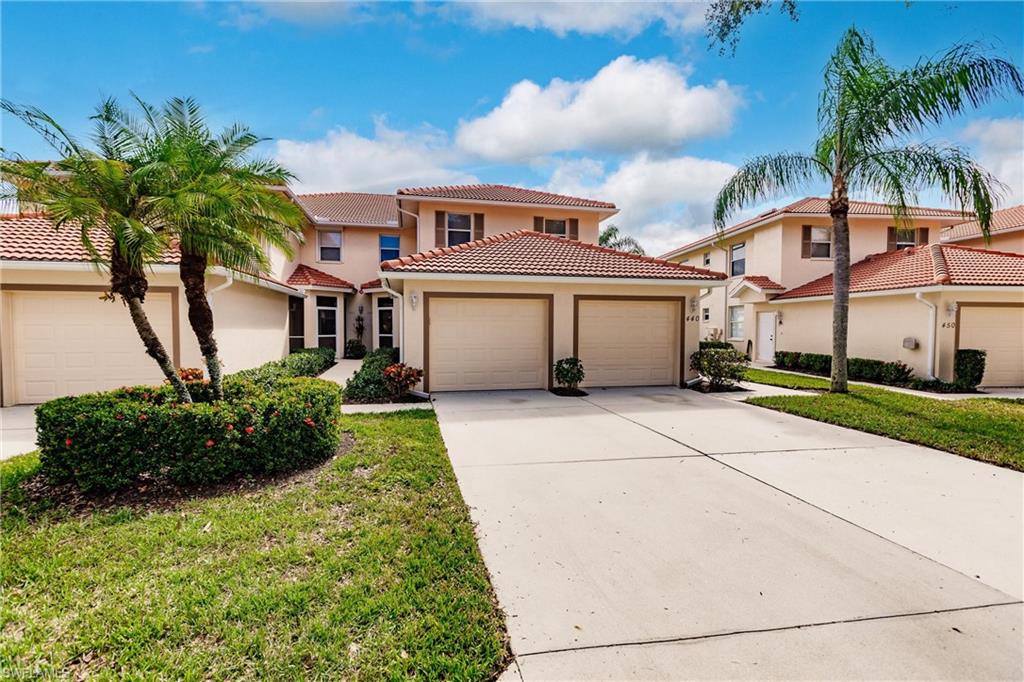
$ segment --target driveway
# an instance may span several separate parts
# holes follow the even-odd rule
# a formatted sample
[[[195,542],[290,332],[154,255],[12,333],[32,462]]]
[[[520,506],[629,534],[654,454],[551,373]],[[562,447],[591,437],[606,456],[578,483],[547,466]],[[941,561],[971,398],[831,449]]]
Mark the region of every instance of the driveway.
[[[36,449],[35,417],[34,415],[35,405],[21,405],[12,407],[0,408],[0,460],[7,459],[16,455],[31,451]]]
[[[1022,515],[1024,479],[1020,474],[943,453],[690,391],[651,388],[598,390],[585,399],[560,398],[541,391],[439,394],[434,405],[463,494],[478,528],[480,545],[507,622],[516,661],[505,676],[508,680],[575,679],[783,678],[832,679],[842,678],[1019,679],[1022,674]]]

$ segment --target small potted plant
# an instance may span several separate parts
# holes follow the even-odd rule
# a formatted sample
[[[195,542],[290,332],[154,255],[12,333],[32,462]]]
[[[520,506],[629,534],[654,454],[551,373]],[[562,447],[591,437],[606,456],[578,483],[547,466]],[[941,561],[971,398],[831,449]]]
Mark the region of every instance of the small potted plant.
[[[589,395],[579,388],[579,384],[584,380],[585,374],[583,365],[578,357],[567,357],[559,360],[554,364],[554,378],[558,385],[552,389],[553,393],[560,396],[579,397]]]

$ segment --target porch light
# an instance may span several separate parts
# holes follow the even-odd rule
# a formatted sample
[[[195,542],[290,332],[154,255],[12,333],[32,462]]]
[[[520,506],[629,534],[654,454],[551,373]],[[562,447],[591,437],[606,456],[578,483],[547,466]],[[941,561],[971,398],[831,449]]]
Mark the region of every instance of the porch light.
[[[410,296],[410,304],[412,309],[415,310],[418,304],[418,296],[417,292],[412,292]]]
[[[950,317],[954,316],[957,312],[958,308],[958,304],[955,302],[949,302],[946,306],[946,312]]]

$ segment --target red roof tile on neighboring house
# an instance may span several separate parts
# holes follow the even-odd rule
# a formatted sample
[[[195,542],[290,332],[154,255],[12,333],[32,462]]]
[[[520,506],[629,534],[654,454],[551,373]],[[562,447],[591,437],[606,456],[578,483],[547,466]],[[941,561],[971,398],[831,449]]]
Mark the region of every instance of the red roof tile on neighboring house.
[[[990,226],[990,235],[1024,228],[1024,205],[999,210],[994,212]],[[975,239],[982,236],[981,226],[977,220],[972,220],[956,224],[942,230],[940,236],[941,242],[953,242],[968,239]]]
[[[869,256],[850,267],[850,291],[854,293],[945,285],[950,286],[987,285],[1024,286],[1024,254],[1020,254],[972,248],[948,244],[932,244]],[[779,300],[832,295],[832,274],[794,288],[775,298]]]
[[[443,186],[408,188],[399,189],[397,193],[401,196],[411,196],[497,202],[519,203],[571,207],[616,209],[614,203],[564,195],[524,188],[498,184],[477,184],[475,185]]]
[[[725,274],[644,256],[617,251],[605,247],[526,230],[520,230],[490,237],[481,240],[404,257],[382,263],[381,270],[397,272],[449,273],[459,275],[507,275],[557,277],[584,277],[681,280],[718,280],[726,278]]]
[[[360,285],[359,289],[361,292],[369,290],[377,289],[381,289],[383,285],[381,279],[375,279],[365,282]]]
[[[299,194],[294,197],[301,207],[313,218],[314,222],[326,222],[357,225],[384,226],[398,227],[399,217],[395,196],[390,194],[347,192],[333,192],[328,193]]]
[[[347,281],[303,264],[299,264],[288,278],[286,284],[298,287],[322,287],[350,289],[355,290],[355,286]]]
[[[748,282],[761,289],[768,290],[783,290],[785,287],[775,282],[766,276],[758,275],[747,275],[743,277],[744,281]]]
[[[41,214],[24,214],[18,215],[0,216],[0,260],[68,262],[89,262],[93,260],[82,244],[80,238],[80,227],[78,223],[67,223],[59,228],[48,218]],[[91,237],[95,246],[101,254],[109,251],[110,240],[102,230],[92,230]],[[158,262],[166,264],[175,264],[180,260],[177,249],[167,251]]]

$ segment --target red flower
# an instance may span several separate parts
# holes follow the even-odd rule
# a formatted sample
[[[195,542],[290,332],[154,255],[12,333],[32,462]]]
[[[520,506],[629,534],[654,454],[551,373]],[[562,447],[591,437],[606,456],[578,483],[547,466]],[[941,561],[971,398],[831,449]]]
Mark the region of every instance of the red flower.
[[[315,427],[316,426],[316,422],[310,418],[309,419],[308,417],[303,420],[306,425],[311,427]]]
[[[148,418],[146,414],[140,414],[138,418],[138,420],[143,422],[147,420]]]
[[[72,439],[68,438],[65,441],[65,445],[69,447],[72,445]]]
[[[255,431],[254,427],[250,425],[251,426],[246,426],[244,430],[246,434],[251,434]]]
[[[120,414],[119,414],[115,416],[115,419],[119,420],[124,420],[124,415]]]
[[[206,444],[205,444],[207,448],[213,447],[215,445],[215,441],[211,439],[206,441]]]
[[[142,398],[145,400],[148,400],[150,396],[148,392],[142,394]]]
[[[234,425],[229,423],[228,425],[227,423],[226,429],[229,431],[233,431],[234,429]]]
[[[275,410],[272,416],[277,417],[281,415],[280,411]]]

